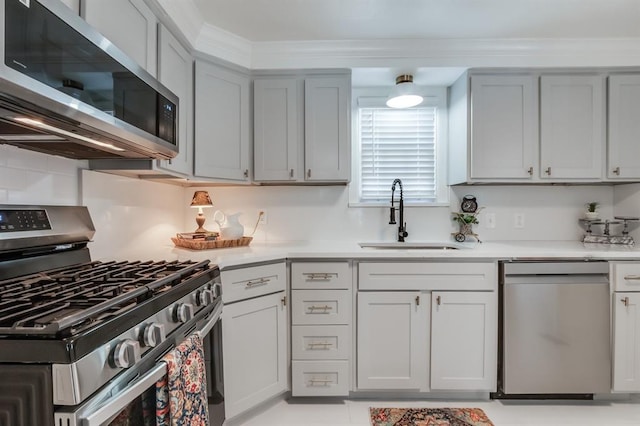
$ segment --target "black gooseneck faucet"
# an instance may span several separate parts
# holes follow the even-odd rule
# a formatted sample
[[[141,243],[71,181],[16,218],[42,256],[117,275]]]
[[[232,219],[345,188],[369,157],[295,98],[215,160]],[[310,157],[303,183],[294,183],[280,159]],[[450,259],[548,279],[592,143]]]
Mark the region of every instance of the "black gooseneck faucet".
[[[398,238],[398,242],[404,242],[405,237],[407,237],[408,233],[406,230],[406,224],[404,221],[403,189],[401,180],[396,178],[393,182],[391,190],[392,190],[391,202],[390,215],[390,219],[389,224],[393,225],[397,224],[395,219],[396,215],[395,213],[396,209],[394,206],[394,194],[397,184],[400,188],[399,213],[399,217]]]

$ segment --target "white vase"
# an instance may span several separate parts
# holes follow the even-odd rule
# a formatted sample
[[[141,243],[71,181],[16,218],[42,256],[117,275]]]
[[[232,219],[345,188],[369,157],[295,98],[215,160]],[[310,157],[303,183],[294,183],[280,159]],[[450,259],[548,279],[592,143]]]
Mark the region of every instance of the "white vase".
[[[585,219],[591,220],[595,220],[599,218],[599,214],[597,211],[595,212],[586,211],[584,214]]]

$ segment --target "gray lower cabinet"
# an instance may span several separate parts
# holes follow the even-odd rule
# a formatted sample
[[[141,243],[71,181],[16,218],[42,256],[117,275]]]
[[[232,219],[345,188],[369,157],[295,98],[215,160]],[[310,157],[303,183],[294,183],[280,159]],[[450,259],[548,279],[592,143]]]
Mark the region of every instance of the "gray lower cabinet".
[[[286,295],[286,268],[283,261],[271,264],[250,266],[221,271],[222,291],[224,305],[222,317],[222,337],[225,413],[228,419],[236,416],[258,405],[267,400],[288,390],[287,349],[288,310]]]
[[[249,91],[250,83],[249,75],[247,71],[225,66],[200,58],[195,59],[195,122],[194,173],[196,177],[238,182],[250,183],[250,130],[249,113],[250,95]]]
[[[291,338],[292,370],[292,396],[349,396],[350,382],[352,295],[351,277],[352,271],[348,262],[293,262],[291,268],[292,295],[291,300],[292,317]]]
[[[281,75],[258,73],[254,80],[254,180],[264,182],[278,181],[287,182],[347,182],[350,178],[350,98],[351,82],[350,71],[339,71],[334,73],[314,74],[308,71]]]

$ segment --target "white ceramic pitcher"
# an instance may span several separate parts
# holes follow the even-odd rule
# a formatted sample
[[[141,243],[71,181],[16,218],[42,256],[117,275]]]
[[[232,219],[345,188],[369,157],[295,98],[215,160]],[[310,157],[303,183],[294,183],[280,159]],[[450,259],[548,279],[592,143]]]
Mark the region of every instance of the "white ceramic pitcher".
[[[225,240],[233,240],[242,238],[244,233],[244,227],[239,223],[238,219],[241,214],[242,213],[238,213],[226,215],[221,211],[217,210],[214,214],[213,218],[217,223],[219,225],[221,238]]]

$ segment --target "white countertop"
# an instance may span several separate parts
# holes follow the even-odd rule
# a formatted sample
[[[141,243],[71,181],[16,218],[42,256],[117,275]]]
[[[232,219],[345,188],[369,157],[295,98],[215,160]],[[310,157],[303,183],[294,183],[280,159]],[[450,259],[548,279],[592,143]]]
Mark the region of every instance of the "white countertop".
[[[224,269],[245,264],[273,261],[283,259],[382,259],[415,260],[443,259],[496,260],[523,259],[529,260],[546,259],[591,259],[614,260],[640,260],[640,247],[636,246],[631,247],[616,245],[585,244],[574,241],[497,241],[478,243],[465,243],[460,245],[465,247],[457,250],[425,249],[391,249],[361,248],[356,241],[290,241],[288,242],[258,243],[251,242],[251,246],[220,249],[202,250],[191,250],[175,247],[170,241],[164,246],[155,247],[141,252],[120,252],[116,260],[208,260]],[[447,245],[452,242],[440,242]]]

